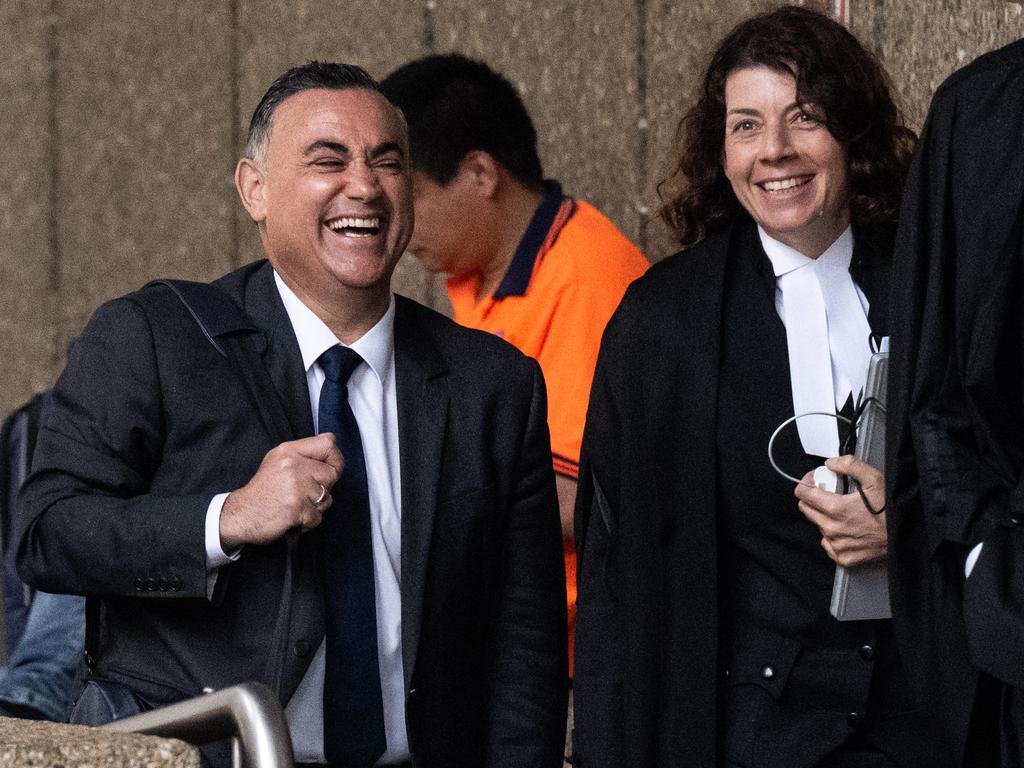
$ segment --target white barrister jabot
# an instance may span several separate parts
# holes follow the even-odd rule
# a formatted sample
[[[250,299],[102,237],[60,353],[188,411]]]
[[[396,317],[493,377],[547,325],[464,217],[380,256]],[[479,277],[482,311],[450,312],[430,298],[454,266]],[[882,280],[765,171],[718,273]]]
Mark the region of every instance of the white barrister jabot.
[[[772,238],[759,226],[759,236],[777,277],[775,304],[786,330],[794,413],[798,415],[812,412],[833,413],[844,405],[851,393],[857,398],[865,386],[867,370],[872,352],[870,344],[871,330],[867,320],[868,302],[849,274],[853,251],[853,231],[848,227],[824,253],[815,260]],[[808,416],[796,421],[803,449],[809,454],[826,457],[839,455],[838,422],[832,417]]]

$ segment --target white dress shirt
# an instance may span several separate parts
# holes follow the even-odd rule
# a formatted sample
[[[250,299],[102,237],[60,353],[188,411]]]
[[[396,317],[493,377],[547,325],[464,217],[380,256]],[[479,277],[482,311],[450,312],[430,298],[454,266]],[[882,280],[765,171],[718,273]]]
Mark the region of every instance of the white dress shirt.
[[[407,761],[410,757],[405,720],[405,702],[401,639],[401,494],[397,405],[394,356],[394,326],[395,304],[393,296],[389,308],[377,324],[350,346],[366,361],[355,369],[348,382],[348,399],[360,430],[367,472],[376,591],[377,640],[387,749],[378,764],[383,765]],[[285,710],[297,762],[323,762],[323,696],[325,645],[322,641],[307,671]],[[340,343],[324,322],[299,300],[275,272],[275,281],[298,342],[304,365],[315,429],[320,391],[325,378],[317,361],[322,352]],[[241,553],[223,554],[219,539],[219,514],[227,494],[220,494],[211,501],[207,516],[207,562],[214,579],[217,568]]]

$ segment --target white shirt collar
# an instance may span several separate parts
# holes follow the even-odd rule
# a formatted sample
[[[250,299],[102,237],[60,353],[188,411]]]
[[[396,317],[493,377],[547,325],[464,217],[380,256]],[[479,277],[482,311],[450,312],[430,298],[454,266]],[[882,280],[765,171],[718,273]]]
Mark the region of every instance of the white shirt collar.
[[[325,350],[341,343],[325,323],[295,295],[275,270],[274,275],[277,287],[297,339],[302,357],[304,368],[308,372]],[[361,337],[350,345],[366,362],[382,384],[386,381],[394,357],[394,332],[395,300],[392,293],[388,308],[379,321]]]
[[[763,247],[772,264],[775,276],[779,277],[801,267],[814,263],[832,268],[848,270],[852,259],[854,243],[852,229],[849,225],[830,246],[816,259],[811,259],[793,248],[771,237],[758,225],[757,229]]]

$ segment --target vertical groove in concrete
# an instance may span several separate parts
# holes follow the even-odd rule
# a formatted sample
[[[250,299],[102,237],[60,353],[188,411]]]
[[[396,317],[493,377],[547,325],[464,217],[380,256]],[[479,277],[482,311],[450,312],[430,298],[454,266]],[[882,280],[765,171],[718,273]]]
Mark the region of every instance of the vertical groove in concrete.
[[[239,0],[229,0],[229,15],[231,26],[230,34],[228,75],[231,103],[231,110],[229,122],[229,134],[230,142],[228,162],[228,168],[233,167],[237,160],[237,155],[240,150],[241,140],[240,48],[240,15]],[[239,214],[229,215],[230,230],[231,264],[237,268],[245,261],[241,252]]]
[[[48,153],[49,161],[48,173],[50,178],[48,206],[48,236],[50,261],[48,266],[49,288],[55,299],[59,297],[61,286],[61,260],[59,190],[62,145],[59,137],[58,102],[60,97],[59,82],[59,21],[60,15],[59,0],[50,0],[47,30],[47,68],[47,131],[50,144]]]
[[[886,37],[885,17],[884,10],[885,0],[874,0],[874,10],[875,14],[873,28],[873,39],[871,42],[872,48],[880,60],[885,64],[884,44]]]
[[[636,163],[640,172],[637,177],[636,198],[636,214],[640,219],[638,228],[638,246],[645,255],[648,251],[648,240],[647,231],[652,213],[644,201],[648,185],[649,163],[649,120],[647,106],[647,80],[648,76],[647,63],[647,0],[636,0],[637,28],[636,63],[638,118],[636,124]]]
[[[60,305],[63,288],[63,252],[61,238],[61,196],[63,149],[59,125],[60,81],[60,54],[61,10],[59,0],[51,0],[49,4],[49,14],[47,26],[47,113],[49,146],[49,185],[47,207],[49,258],[49,297],[51,311]],[[62,325],[60,330],[50,335],[50,358],[55,370],[59,371],[63,368],[71,336]]]
[[[431,54],[436,52],[436,41],[435,32],[434,13],[436,6],[436,0],[425,0],[424,5],[423,18],[424,22],[423,35],[423,47],[426,54]]]

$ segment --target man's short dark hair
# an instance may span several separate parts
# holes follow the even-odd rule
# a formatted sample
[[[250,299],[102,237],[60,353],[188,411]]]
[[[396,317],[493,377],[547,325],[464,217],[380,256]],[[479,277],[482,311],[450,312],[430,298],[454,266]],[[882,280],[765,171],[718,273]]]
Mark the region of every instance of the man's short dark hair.
[[[411,62],[394,71],[380,83],[380,92],[403,112],[409,127],[412,159],[415,168],[443,186],[455,177],[462,159],[472,150],[485,150],[520,183],[533,189],[542,185],[543,173],[536,146],[536,133],[531,120],[516,90],[508,80],[483,63],[455,54],[428,56]]]
[[[247,158],[257,161],[265,148],[271,129],[273,115],[277,107],[289,97],[303,91],[317,89],[344,90],[360,88],[379,92],[378,83],[362,68],[356,65],[317,61],[312,61],[306,64],[291,68],[276,79],[268,89],[257,106],[250,121],[245,152]]]

